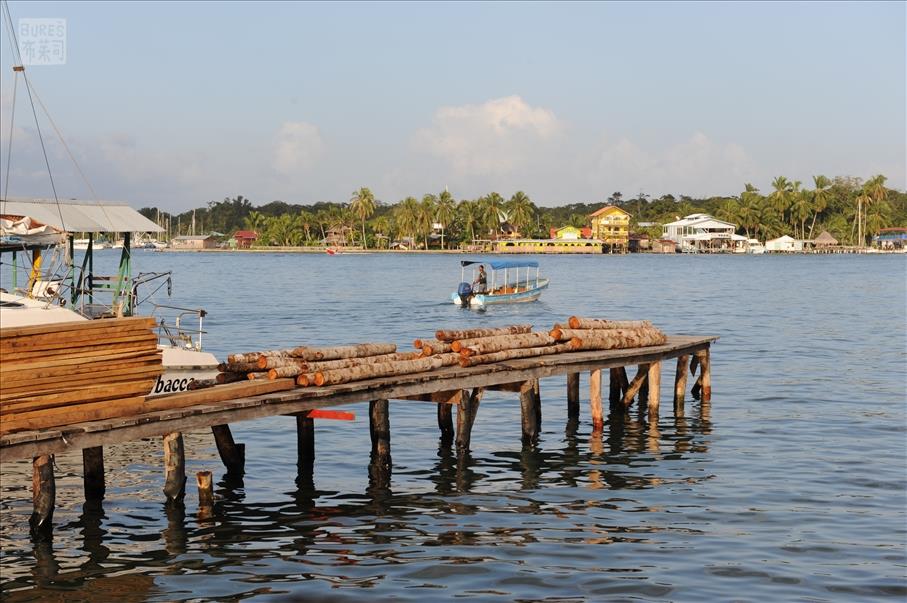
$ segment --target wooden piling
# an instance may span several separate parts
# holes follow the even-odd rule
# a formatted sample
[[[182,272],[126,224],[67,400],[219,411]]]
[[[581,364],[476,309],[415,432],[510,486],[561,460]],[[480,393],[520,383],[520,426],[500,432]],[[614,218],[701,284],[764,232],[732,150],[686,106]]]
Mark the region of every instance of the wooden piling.
[[[483,388],[474,388],[471,392],[465,391],[461,397],[457,412],[456,448],[458,453],[466,453],[469,451],[471,436],[471,432],[484,390]]]
[[[601,374],[601,369],[595,369],[590,372],[590,406],[593,428],[593,430],[601,430],[604,424],[602,409]]]
[[[212,473],[209,471],[199,471],[196,475],[196,479],[198,490],[198,501],[199,507],[212,507],[214,502],[213,489],[213,484]]]
[[[638,366],[636,374],[633,379],[629,384],[623,396],[623,403],[625,407],[629,406],[632,402],[634,397],[639,391],[640,400],[644,399],[643,398],[641,390],[648,377],[648,371],[649,365],[645,364]]]
[[[444,403],[439,403],[437,406],[437,411],[438,425],[441,433],[440,440],[441,445],[445,447],[451,446],[454,440],[454,430],[452,404]]]
[[[649,393],[648,372],[650,365],[647,364],[643,365],[639,365],[638,370],[646,376],[640,384],[638,399],[639,406],[641,406],[643,402],[648,400]]]
[[[55,481],[53,469],[54,455],[41,455],[33,458],[33,512],[29,520],[30,530],[33,536],[48,534],[52,531],[52,521],[55,504]]]
[[[163,491],[167,498],[168,503],[181,501],[185,494],[186,475],[183,438],[181,432],[173,432],[163,436],[164,450],[165,482]]]
[[[103,499],[106,491],[105,480],[105,475],[103,455],[103,448],[100,446],[96,447],[86,448],[82,450],[83,462],[83,478],[84,492],[86,501],[95,501]]]
[[[537,393],[538,380],[528,380],[521,385],[520,390],[521,418],[522,441],[524,445],[534,444],[538,441],[540,421],[540,399]]]
[[[579,417],[579,373],[567,373],[567,415],[568,421],[576,421]]]
[[[688,355],[682,355],[677,358],[676,372],[675,376],[674,393],[674,401],[675,409],[683,407],[687,380],[687,369],[690,359]]]
[[[696,353],[699,358],[701,389],[701,401],[710,401],[711,397],[711,384],[710,361],[710,352],[709,348],[707,348]]]
[[[369,405],[370,431],[372,447],[372,453],[381,458],[385,458],[388,465],[390,464],[390,433],[389,410],[389,403],[387,399],[371,400]]]
[[[620,368],[616,367],[609,370],[609,403],[612,408],[621,401],[621,394],[622,386],[620,372]]]
[[[227,470],[227,473],[233,475],[241,475],[244,473],[245,451],[245,444],[239,444],[235,443],[228,424],[212,425],[212,432],[214,436],[219,455]]]
[[[650,418],[658,416],[660,400],[660,387],[661,365],[661,361],[656,361],[649,364],[647,381],[649,386],[648,397],[648,411]]]
[[[295,415],[296,419],[297,433],[297,464],[298,472],[301,477],[310,477],[313,470],[315,455],[315,434],[314,421],[307,411]]]

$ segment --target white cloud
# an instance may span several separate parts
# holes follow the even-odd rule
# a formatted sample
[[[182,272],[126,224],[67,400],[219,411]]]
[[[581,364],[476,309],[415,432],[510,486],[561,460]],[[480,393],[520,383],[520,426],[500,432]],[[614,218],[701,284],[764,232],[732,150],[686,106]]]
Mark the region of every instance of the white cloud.
[[[735,143],[716,143],[700,132],[696,132],[688,140],[660,150],[648,151],[625,138],[604,147],[600,152],[598,164],[591,180],[608,184],[614,188],[632,194],[642,190],[655,194],[671,192],[695,195],[709,195],[730,194],[741,189],[744,182],[753,180],[755,167],[754,162],[743,147]]]
[[[529,163],[557,138],[564,127],[551,110],[540,107],[532,107],[519,96],[510,96],[491,100],[479,105],[445,106],[437,110],[429,127],[418,130],[414,138],[414,145],[417,150],[427,152],[448,161],[457,173],[463,175],[496,175],[509,173]]]
[[[274,151],[273,165],[276,171],[284,175],[291,175],[297,172],[311,167],[323,154],[325,146],[319,130],[315,125],[305,122],[284,122],[278,131]]]

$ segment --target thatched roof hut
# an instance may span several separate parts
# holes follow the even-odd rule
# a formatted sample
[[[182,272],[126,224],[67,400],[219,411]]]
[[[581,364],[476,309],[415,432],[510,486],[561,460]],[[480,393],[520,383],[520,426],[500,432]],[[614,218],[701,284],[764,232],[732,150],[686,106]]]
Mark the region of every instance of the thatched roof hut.
[[[839,244],[838,240],[833,237],[827,230],[823,230],[813,241],[814,247],[829,247],[836,246]]]

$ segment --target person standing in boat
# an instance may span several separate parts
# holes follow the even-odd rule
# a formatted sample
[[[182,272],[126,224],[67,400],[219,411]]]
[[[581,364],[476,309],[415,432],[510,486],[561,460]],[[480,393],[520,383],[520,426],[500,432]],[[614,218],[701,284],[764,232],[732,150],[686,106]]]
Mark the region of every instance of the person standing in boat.
[[[487,289],[487,275],[483,265],[480,265],[478,274],[476,278],[473,283],[473,293],[485,293]]]

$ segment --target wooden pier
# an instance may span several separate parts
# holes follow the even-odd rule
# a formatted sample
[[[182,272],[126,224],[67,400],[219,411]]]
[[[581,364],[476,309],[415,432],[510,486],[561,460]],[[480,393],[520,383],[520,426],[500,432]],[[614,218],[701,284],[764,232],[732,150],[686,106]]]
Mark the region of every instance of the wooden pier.
[[[710,345],[719,338],[712,336],[669,336],[663,345],[629,349],[582,351],[511,360],[465,368],[452,366],[426,372],[371,379],[331,386],[287,389],[283,391],[113,419],[73,424],[65,427],[13,433],[0,437],[0,462],[33,458],[33,514],[31,520],[33,532],[50,531],[55,497],[52,454],[82,449],[86,500],[102,499],[105,489],[103,446],[150,437],[162,437],[166,478],[164,492],[168,501],[179,502],[185,493],[186,473],[181,432],[211,427],[219,453],[229,474],[243,473],[244,445],[234,442],[228,424],[278,415],[294,416],[297,420],[298,464],[300,474],[311,473],[314,461],[315,418],[343,415],[328,409],[368,401],[373,460],[369,471],[376,471],[379,479],[389,479],[391,463],[390,402],[394,400],[436,404],[441,444],[456,446],[458,454],[468,452],[472,428],[485,389],[518,393],[521,411],[521,434],[524,445],[536,444],[541,429],[542,403],[539,391],[539,379],[566,376],[568,421],[578,422],[580,414],[579,374],[589,372],[589,414],[594,433],[603,429],[602,371],[608,370],[610,412],[621,415],[636,398],[651,420],[658,418],[663,367],[668,360],[676,359],[673,399],[675,412],[682,411],[689,373],[697,375],[690,394],[707,402],[711,396]],[[199,475],[200,500],[210,501],[211,475]],[[637,367],[633,379],[628,378],[627,367]],[[274,384],[294,381],[279,378]]]

